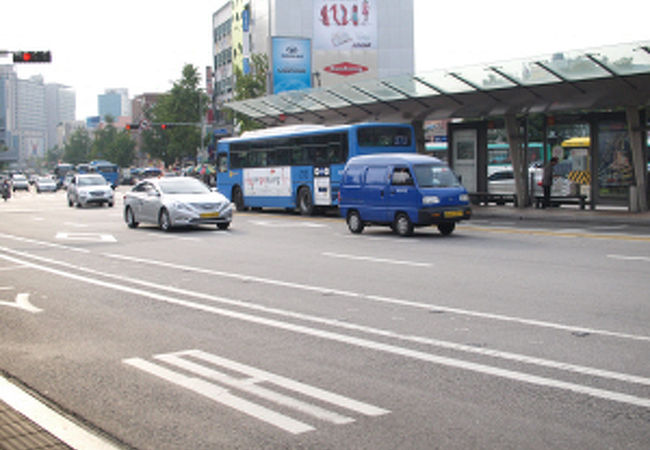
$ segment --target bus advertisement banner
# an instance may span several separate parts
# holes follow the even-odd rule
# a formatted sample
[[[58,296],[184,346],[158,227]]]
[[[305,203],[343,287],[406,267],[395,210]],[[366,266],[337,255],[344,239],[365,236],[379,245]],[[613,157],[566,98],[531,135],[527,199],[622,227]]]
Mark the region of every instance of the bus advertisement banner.
[[[268,197],[272,196],[285,197],[292,197],[291,167],[273,167],[271,168],[252,168],[243,170],[244,192],[245,196],[262,197]]]

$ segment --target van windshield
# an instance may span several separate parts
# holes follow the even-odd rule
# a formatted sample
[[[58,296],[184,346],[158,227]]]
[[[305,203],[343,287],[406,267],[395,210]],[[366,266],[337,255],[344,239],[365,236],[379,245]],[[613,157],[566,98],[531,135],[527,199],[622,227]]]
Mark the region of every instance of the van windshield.
[[[414,165],[415,177],[419,187],[424,188],[434,187],[438,188],[453,187],[459,187],[461,186],[457,178],[448,166],[437,164]]]

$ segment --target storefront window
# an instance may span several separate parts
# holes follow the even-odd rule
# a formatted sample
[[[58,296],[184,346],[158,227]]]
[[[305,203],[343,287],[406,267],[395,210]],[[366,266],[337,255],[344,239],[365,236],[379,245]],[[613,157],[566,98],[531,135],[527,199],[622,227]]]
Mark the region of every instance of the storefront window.
[[[598,167],[599,193],[601,198],[620,199],[627,199],[629,188],[634,182],[634,175],[631,148],[625,121],[601,121],[598,126],[598,152],[599,156]]]

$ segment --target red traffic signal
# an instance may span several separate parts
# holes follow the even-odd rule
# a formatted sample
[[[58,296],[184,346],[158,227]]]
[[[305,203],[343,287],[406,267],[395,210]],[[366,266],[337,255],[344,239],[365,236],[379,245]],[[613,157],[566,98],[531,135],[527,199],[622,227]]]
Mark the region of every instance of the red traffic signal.
[[[126,124],[125,129],[128,130],[137,130],[139,128],[139,124],[135,123],[129,123],[131,124]]]
[[[13,52],[13,63],[47,63],[51,62],[51,51],[19,51],[17,52]]]
[[[160,129],[163,130],[167,130],[173,128],[174,125],[169,123],[161,123],[160,125]]]

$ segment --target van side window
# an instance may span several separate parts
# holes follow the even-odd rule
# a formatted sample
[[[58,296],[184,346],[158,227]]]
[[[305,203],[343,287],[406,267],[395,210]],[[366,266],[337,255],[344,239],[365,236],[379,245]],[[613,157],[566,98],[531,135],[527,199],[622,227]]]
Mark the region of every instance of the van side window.
[[[408,168],[398,168],[393,169],[392,180],[392,185],[414,185],[413,179]]]
[[[362,185],[362,178],[364,171],[364,166],[350,166],[346,171],[344,175],[343,183],[350,185]]]
[[[365,185],[384,185],[388,182],[387,171],[387,167],[368,167],[366,174]]]

